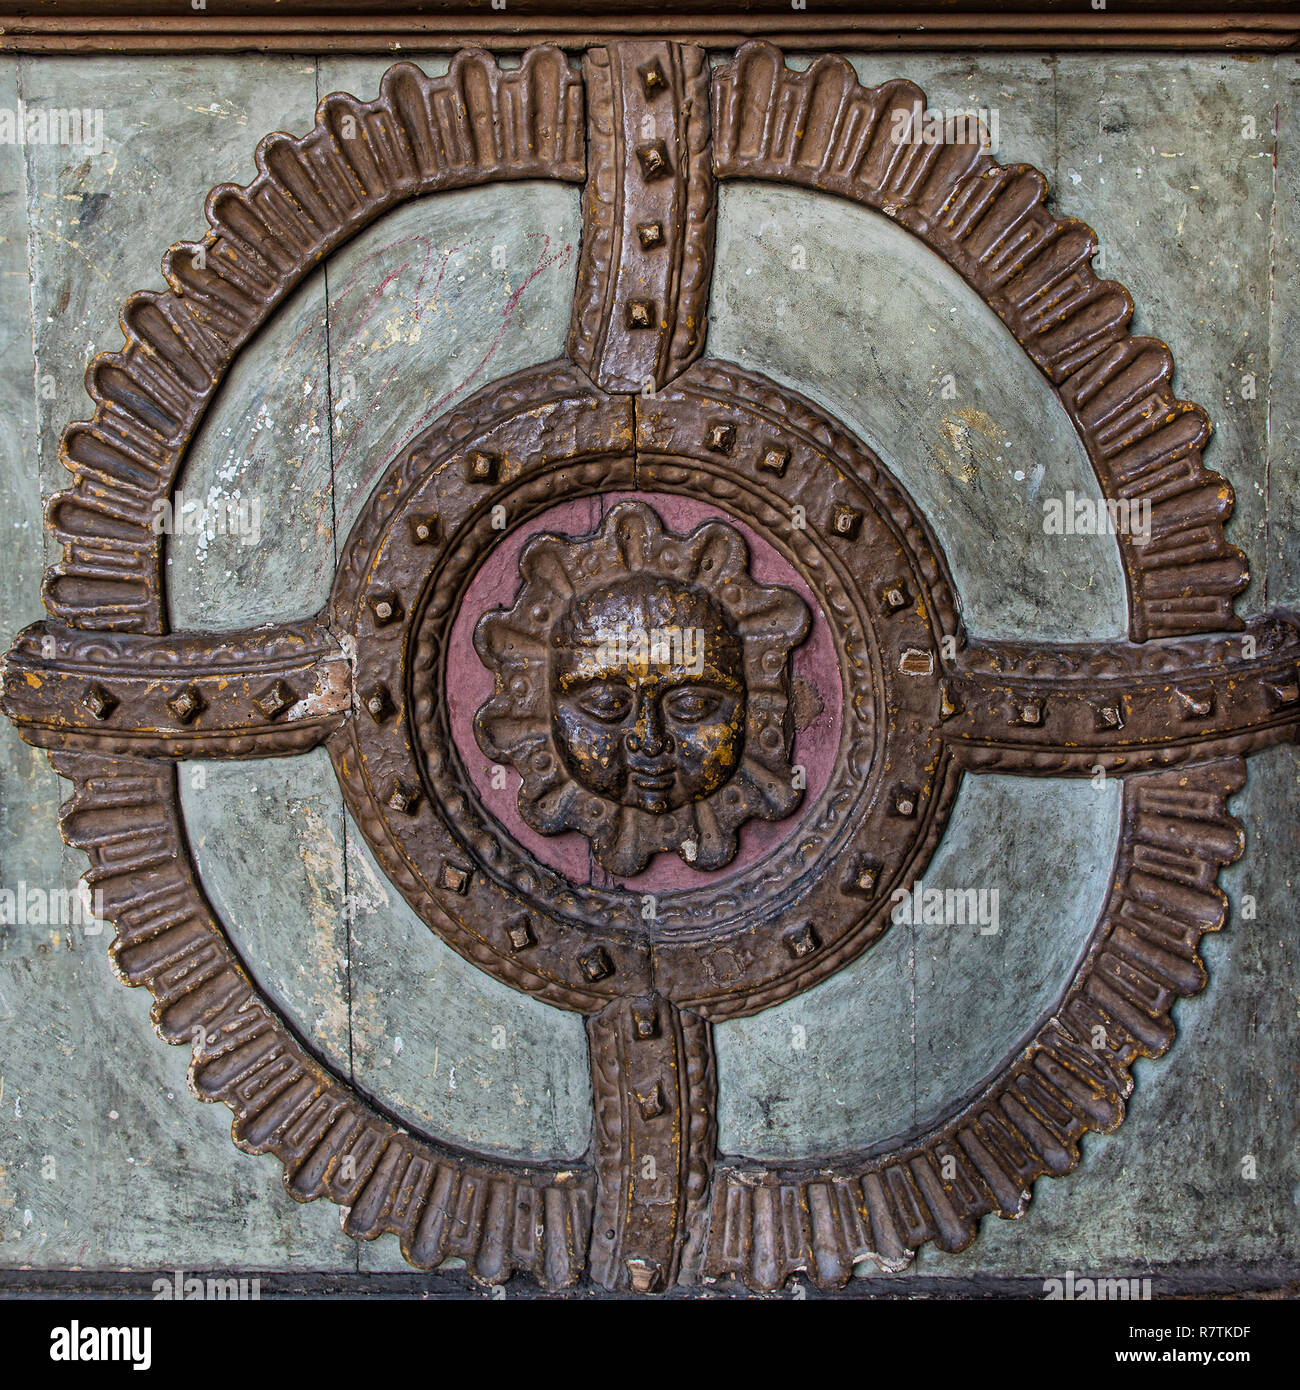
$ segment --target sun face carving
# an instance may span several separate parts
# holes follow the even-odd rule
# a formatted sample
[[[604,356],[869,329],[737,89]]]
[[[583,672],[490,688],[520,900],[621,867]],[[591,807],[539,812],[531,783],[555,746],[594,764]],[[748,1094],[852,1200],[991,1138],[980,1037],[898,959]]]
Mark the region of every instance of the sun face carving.
[[[711,597],[677,581],[636,572],[597,593],[575,599],[557,628],[552,721],[556,741],[569,771],[587,789],[626,805],[659,815],[715,792],[733,773],[744,745],[745,684],[742,644]]]
[[[475,649],[495,678],[494,693],[475,715],[475,736],[485,755],[516,768],[522,779],[517,806],[525,822],[544,835],[576,830],[588,837],[601,866],[619,877],[639,873],[654,854],[670,850],[701,871],[723,867],[736,855],[738,827],[751,817],[774,821],[792,812],[802,797],[791,763],[794,732],[789,703],[789,656],[808,633],[810,618],[805,601],[786,587],[761,585],[750,576],[747,544],[734,526],[709,520],[687,536],[670,532],[649,504],[625,501],[612,508],[598,528],[585,535],[540,534],[527,543],[518,562],[522,583],[511,608],[485,614],[475,629]]]

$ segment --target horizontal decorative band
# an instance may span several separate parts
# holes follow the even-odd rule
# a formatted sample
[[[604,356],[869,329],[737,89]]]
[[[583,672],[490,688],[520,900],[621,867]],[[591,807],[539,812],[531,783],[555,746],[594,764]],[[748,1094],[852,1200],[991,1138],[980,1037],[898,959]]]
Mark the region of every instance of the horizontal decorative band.
[[[245,13],[162,13],[146,3],[105,9],[83,4],[45,4],[42,14],[12,14],[20,6],[0,6],[0,51],[58,54],[83,53],[186,54],[255,52],[399,54],[405,52],[454,52],[469,44],[495,51],[515,51],[545,42],[576,50],[627,36],[660,36],[718,46],[735,46],[757,36],[794,49],[925,51],[999,49],[1085,51],[1129,50],[1282,51],[1300,44],[1300,19],[1281,5],[1187,5],[1161,13],[1055,12],[1044,4],[1029,12],[1009,12],[1001,4],[909,4],[904,0],[866,14],[819,3],[814,12],[793,12],[788,3],[764,7],[654,6],[525,4],[512,0],[507,11],[454,3],[413,7],[399,4],[337,8],[314,4],[245,7]]]
[[[39,747],[125,753],[137,758],[175,759],[272,756],[299,753],[321,742],[339,727],[351,710],[351,667],[341,647],[324,627],[309,621],[242,631],[161,636],[86,631],[51,622],[37,624],[22,633],[4,662],[3,710],[27,741]]]

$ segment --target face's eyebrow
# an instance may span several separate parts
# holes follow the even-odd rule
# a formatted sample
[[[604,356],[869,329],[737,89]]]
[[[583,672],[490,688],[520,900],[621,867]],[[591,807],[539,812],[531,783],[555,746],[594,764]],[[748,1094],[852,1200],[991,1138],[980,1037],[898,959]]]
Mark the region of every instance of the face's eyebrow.
[[[557,673],[557,681],[562,691],[567,692],[575,687],[606,683],[630,689],[648,688],[655,691],[677,687],[688,688],[711,687],[726,693],[744,695],[745,687],[743,680],[726,671],[708,665],[700,673],[689,667],[673,667],[663,671],[653,667],[646,672],[622,666],[610,667],[593,664],[575,669],[563,666]]]
[[[576,669],[561,668],[557,673],[560,686],[566,690],[576,685],[584,685],[600,683],[614,683],[625,686],[632,685],[637,677],[625,667],[610,667],[593,663]]]
[[[745,689],[744,682],[731,674],[713,667],[706,667],[704,671],[698,673],[689,667],[680,672],[660,673],[662,683],[671,686],[715,688],[728,693],[743,694]]]

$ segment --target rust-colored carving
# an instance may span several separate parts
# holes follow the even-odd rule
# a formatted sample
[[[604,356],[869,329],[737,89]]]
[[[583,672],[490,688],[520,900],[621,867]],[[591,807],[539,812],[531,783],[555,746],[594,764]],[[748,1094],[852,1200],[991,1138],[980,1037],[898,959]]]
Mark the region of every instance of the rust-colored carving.
[[[1171,395],[1168,349],[1128,335],[1129,295],[1092,275],[1093,233],[1048,214],[1036,170],[1000,167],[977,144],[892,142],[893,115],[925,101],[909,83],[864,89],[836,58],[793,72],[773,47],[750,44],[712,75],[700,49],[635,39],[586,54],[581,80],[556,48],[534,49],[510,72],[480,53],[458,55],[445,79],[395,65],[375,102],[328,96],[310,135],[262,142],[255,181],[209,195],[209,237],[168,253],[169,293],[135,295],[124,308],[125,351],[97,359],[89,376],[97,413],[63,440],[74,487],[50,500],[47,525],[65,549],[45,588],[53,620],[19,634],[5,664],[4,711],[76,787],[62,817],[118,930],[110,952],[124,982],[150,988],[160,1035],[192,1048],[195,1092],[231,1106],[237,1145],[280,1157],[291,1196],[339,1202],[356,1237],[392,1232],[418,1268],[456,1256],[488,1283],[525,1271],[553,1289],[589,1276],[604,1287],[652,1294],[679,1282],[731,1277],[767,1291],[798,1272],[837,1288],[863,1259],[896,1270],[925,1242],[962,1250],[985,1215],[1018,1216],[1039,1177],[1071,1169],[1082,1133],[1120,1123],[1134,1059],[1169,1047],[1171,1003],[1203,985],[1198,939],[1225,918],[1217,874],[1243,847],[1226,799],[1244,783],[1244,754],[1295,735],[1300,722],[1300,629],[1290,614],[1237,618],[1245,564],[1223,537],[1232,491],[1200,462],[1206,415]],[[347,541],[326,612],[300,622],[224,635],[165,632],[153,503],[168,496],[203,410],[235,354],[312,265],[400,198],[522,176],[585,180],[583,251],[567,358],[488,386],[415,439],[387,469]],[[846,197],[890,215],[958,269],[1007,324],[1066,404],[1107,497],[1152,497],[1151,543],[1120,541],[1129,585],[1131,641],[1054,646],[968,642],[942,553],[889,467],[822,409],[759,375],[703,357],[716,177],[774,178]],[[1128,780],[1113,894],[1057,1006],[979,1087],[888,1150],[784,1167],[717,1155],[711,1024],[783,1001],[831,976],[889,929],[891,893],[914,881],[934,851],[964,774],[1089,774],[1098,764]],[[392,882],[446,943],[502,982],[587,1017],[597,1126],[589,1160],[566,1166],[492,1161],[399,1129],[306,1050],[258,991],[204,898],[185,843],[172,759],[289,755],[325,741],[354,818]],[[577,829],[595,849],[589,874],[556,867],[489,808],[466,760],[480,748],[520,774],[519,822],[552,840]],[[449,651],[466,623],[496,684],[458,734],[448,694]],[[506,535],[537,529],[510,586],[471,612],[464,599]],[[838,745],[819,785],[803,784],[800,737],[833,703]],[[839,683],[819,690],[792,678],[802,643],[824,640]],[[686,874],[644,900],[623,881],[664,862]],[[549,509],[586,498],[600,513],[588,526],[547,527]],[[746,858],[745,834],[774,826],[776,839]],[[687,527],[667,519],[682,505],[706,512]],[[756,550],[783,579],[756,578]]]
[[[311,620],[233,633],[196,633],[161,636],[115,632],[90,633],[56,623],[42,623],[20,634],[8,656],[5,709],[25,739],[36,746],[165,759],[255,757],[307,751],[341,727],[352,706],[352,673],[344,653],[325,625]]]
[[[710,142],[709,65],[703,49],[656,41],[633,41],[591,50],[583,57],[583,74],[588,94],[588,177],[584,194],[584,232],[570,338],[570,355],[604,390],[637,392],[661,387],[697,358],[703,349],[712,264],[715,206]]]
[[[659,996],[622,998],[588,1023],[594,1095],[594,1155],[597,1183],[590,1256],[592,1277],[608,1288],[626,1288],[641,1293],[657,1293],[681,1279],[698,1279],[707,1236],[710,1182],[716,1144],[714,1064],[709,1026],[697,1017],[679,1011]]]
[[[921,89],[905,81],[864,88],[846,59],[823,56],[803,72],[788,69],[780,52],[766,43],[748,44],[714,76],[715,166],[718,177],[772,179],[833,193],[883,213],[920,238],[961,274],[1000,317],[1057,390],[1093,464],[1104,497],[1150,497],[1153,517],[1150,542],[1139,546],[1131,533],[1118,537],[1129,582],[1131,635],[1134,640],[1238,628],[1231,600],[1248,582],[1244,556],[1223,537],[1223,523],[1232,511],[1232,487],[1201,464],[1200,449],[1211,433],[1206,411],[1171,394],[1172,357],[1164,343],[1128,333],[1134,302],[1121,284],[1099,280],[1090,265],[1098,245],[1093,231],[1078,220],[1055,218],[1046,208],[1046,180],[1031,166],[1001,166],[978,142],[968,139],[932,143],[906,138],[926,105]]]
[[[869,7],[860,0],[823,0],[799,9],[786,0],[748,0],[743,7],[705,5],[696,0],[662,0],[651,10],[616,0],[513,0],[499,11],[468,0],[356,0],[342,11],[321,0],[243,0],[219,16],[180,9],[166,12],[164,25],[154,0],[46,0],[37,8],[27,0],[0,1],[0,51],[67,54],[328,53],[387,55],[399,50],[452,53],[469,43],[506,54],[543,39],[576,50],[642,34],[652,20],[682,38],[720,51],[758,35],[801,51],[947,51],[1020,50],[1029,52],[1135,50],[1211,52],[1283,52],[1300,46],[1300,26],[1286,0],[1146,0],[1138,6],[1097,11],[1088,6],[1049,4],[1026,9],[1006,0],[899,0]]]
[[[489,389],[412,442],[378,486],[344,549],[331,610],[369,681],[381,684],[394,706],[393,717],[353,719],[330,740],[331,754],[358,826],[411,906],[457,950],[504,981],[566,1007],[590,1013],[620,995],[655,991],[710,1020],[751,1012],[811,986],[856,956],[887,928],[889,897],[937,845],[956,787],[956,771],[936,723],[940,639],[960,627],[945,568],[922,521],[882,464],[811,403],[739,369],[700,363],[652,399],[603,395],[566,364],[545,367]],[[491,520],[493,506],[521,525],[554,504],[560,479],[566,499],[636,489],[645,497],[707,499],[790,559],[790,572],[803,578],[830,631],[845,688],[841,755],[795,836],[722,880],[656,893],[654,921],[643,918],[641,897],[617,884],[577,883],[526,852],[489,810],[456,751],[445,678],[454,625],[469,578],[502,539]],[[537,544],[524,563],[537,579],[515,614],[485,617],[479,649],[499,645],[501,687],[478,718],[489,756],[514,761],[501,730],[520,740],[517,757],[542,759],[520,788],[542,815],[557,808],[545,797],[580,797],[573,825],[598,840],[603,816],[634,812],[623,847],[611,836],[606,859],[623,876],[636,872],[652,845],[686,861],[710,844],[725,863],[750,806],[733,778],[711,798],[656,813],[591,793],[565,771],[553,724],[553,639],[572,583],[565,571],[590,566],[596,593],[622,518],[647,518],[650,507],[610,512],[610,533]],[[751,781],[764,791],[763,810],[787,819],[800,799],[787,745],[794,721],[786,690],[787,657],[804,632],[800,606],[783,588],[735,582],[723,611],[756,603],[755,621],[770,613],[775,641],[750,640],[743,658]],[[468,481],[465,460],[486,453],[499,459],[498,483],[487,499]],[[732,527],[718,525],[698,539],[723,543],[715,563],[740,566]],[[439,515],[441,543],[413,542],[410,518]],[[656,557],[688,562],[693,547],[669,535],[649,546]],[[372,600],[382,595],[403,617],[377,623]],[[393,789],[427,788],[419,814]],[[806,527],[789,525],[791,494],[807,509]],[[443,865],[471,870],[449,892]],[[518,949],[510,932],[525,920],[530,944]],[[848,511],[856,519],[850,535],[838,521]],[[774,454],[785,460],[781,479],[769,464]]]
[[[173,769],[149,760],[57,752],[50,755],[55,769],[76,784],[60,815],[66,841],[90,858],[89,880],[100,893],[117,933],[109,948],[115,971],[127,985],[145,985],[154,996],[153,1022],[161,1038],[192,1048],[191,1087],[202,1100],[225,1103],[233,1113],[232,1137],[241,1151],[273,1154],[283,1163],[285,1189],[298,1202],[325,1196],[348,1210],[344,1229],[361,1240],[392,1232],[412,1265],[427,1269],[450,1257],[464,1259],[474,1277],[493,1284],[525,1270],[549,1288],[575,1284],[585,1266],[594,1185],[590,1172],[568,1166],[491,1162],[399,1129],[308,1053],[253,985],[198,884],[184,837]]]
[[[1158,1057],[1173,1043],[1172,1004],[1204,987],[1205,972],[1197,950],[1200,936],[1223,925],[1227,900],[1215,883],[1220,868],[1241,855],[1242,828],[1225,810],[1227,798],[1244,784],[1244,763],[1230,759],[1185,770],[1132,777],[1125,785],[1124,819],[1115,886],[1072,982],[1054,1013],[996,1075],[938,1124],[887,1154],[781,1170],[780,1166],[722,1162],[716,1175],[706,1274],[738,1277],[752,1288],[770,1291],[801,1271],[823,1288],[842,1287],[856,1264],[867,1259],[882,1271],[899,1270],[926,1241],[948,1252],[967,1248],[986,1213],[1015,1218],[1025,1210],[1038,1177],[1068,1173],[1078,1162],[1078,1140],[1088,1131],[1109,1132],[1119,1127],[1132,1086],[1130,1067],[1137,1056]]]
[[[651,507],[633,501],[615,506],[596,533],[579,537],[535,536],[519,561],[523,582],[512,609],[481,618],[475,637],[480,656],[496,672],[496,692],[475,719],[478,741],[488,757],[513,764],[522,776],[518,805],[527,822],[548,835],[575,828],[588,836],[602,865],[616,875],[637,875],[655,853],[673,852],[700,871],[721,868],[736,856],[738,826],[751,816],[773,821],[790,814],[801,798],[791,765],[793,727],[789,715],[788,654],[809,629],[806,605],[790,590],[757,584],[749,575],[745,541],[731,526],[710,521],[685,537],[667,531]]]
[[[156,502],[169,498],[186,448],[232,360],[300,279],[326,255],[400,201],[436,191],[500,180],[545,177],[581,181],[585,173],[582,88],[559,49],[537,48],[514,71],[502,71],[486,53],[459,53],[445,77],[430,79],[411,64],[396,64],[384,74],[379,98],[366,104],[343,92],[322,99],[315,128],[301,138],[270,134],[257,148],[258,176],[244,188],[221,184],[210,192],[205,209],[211,229],[201,241],[174,245],[162,259],[168,293],[142,292],[128,299],[121,312],[125,349],[95,358],[86,381],[97,408],[93,419],[66,429],[60,457],[76,481],[48,502],[46,525],[65,553],[45,578],[46,608],[69,625],[100,631],[163,632]]]
[[[968,768],[1059,775],[1091,775],[1099,765],[1110,771],[1135,772],[1255,751],[1294,738],[1300,705],[1300,631],[1292,620],[1277,615],[1249,621],[1242,635],[1169,639],[1142,644],[1082,643],[1066,648],[1043,648],[1025,644],[971,644],[950,667],[945,691],[953,709],[943,723],[943,736],[959,761]]]

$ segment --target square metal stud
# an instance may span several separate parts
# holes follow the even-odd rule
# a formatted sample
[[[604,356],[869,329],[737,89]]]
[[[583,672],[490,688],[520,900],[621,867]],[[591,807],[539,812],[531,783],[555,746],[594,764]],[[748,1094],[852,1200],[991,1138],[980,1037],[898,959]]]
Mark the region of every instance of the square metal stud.
[[[880,861],[865,855],[858,858],[853,867],[845,886],[846,891],[859,895],[870,897],[875,895],[879,887],[883,867]]]
[[[662,1086],[657,1080],[646,1092],[634,1091],[635,1098],[642,1118],[646,1120],[655,1118],[663,1114],[666,1108],[666,1104]]]
[[[737,435],[735,426],[729,422],[713,422],[709,427],[706,439],[707,447],[713,451],[724,454],[730,454],[734,449]]]
[[[664,140],[660,139],[638,145],[635,152],[645,179],[651,181],[668,176],[671,172],[667,147]]]
[[[658,222],[646,222],[638,225],[637,231],[641,246],[645,250],[650,250],[663,246],[665,239],[663,225]]]
[[[420,799],[419,791],[408,786],[395,778],[387,804],[390,808],[404,814],[412,814],[416,808]]]
[[[790,458],[790,448],[781,445],[773,444],[766,448],[760,460],[760,467],[766,471],[770,472],[779,477],[784,475],[787,466]]]
[[[593,983],[609,977],[614,973],[614,966],[604,948],[597,946],[579,957],[579,964],[587,980]]]
[[[1116,700],[1094,707],[1095,726],[1098,732],[1118,731],[1123,729],[1125,722],[1124,712],[1121,701]]]
[[[1199,691],[1187,691],[1176,688],[1175,695],[1180,719],[1185,721],[1205,719],[1213,715],[1216,705],[1215,693],[1211,690]]]
[[[271,687],[253,700],[254,705],[267,720],[274,719],[295,702],[296,696],[294,692],[283,679],[277,679]]]
[[[1266,683],[1266,691],[1270,704],[1275,708],[1284,708],[1300,703],[1300,674],[1294,673],[1289,677],[1279,681]]]
[[[634,1003],[631,1008],[634,1035],[639,1040],[649,1040],[659,1035],[658,1014],[652,1002],[647,1001],[640,1003]]]
[[[393,713],[393,704],[387,688],[381,683],[375,683],[362,693],[362,703],[366,711],[376,723],[381,723]]]
[[[862,512],[846,504],[840,504],[835,507],[832,518],[831,529],[835,535],[848,539],[856,539],[860,533],[863,517]]]
[[[196,685],[189,684],[166,701],[167,707],[176,719],[182,723],[190,723],[206,705]]]
[[[910,597],[909,591],[904,580],[898,578],[883,585],[879,591],[879,596],[882,607],[889,613],[897,613],[906,608]]]
[[[520,916],[511,923],[506,931],[512,952],[517,952],[525,950],[534,945],[536,940],[529,917]]]
[[[94,718],[101,721],[107,719],[119,702],[105,687],[97,683],[92,683],[83,694],[81,702],[91,713]]]
[[[439,888],[462,895],[467,891],[471,878],[471,871],[450,861],[444,860],[441,865],[437,882]]]
[[[466,477],[468,482],[482,484],[495,484],[498,480],[500,460],[498,455],[482,451],[473,451],[466,460]]]
[[[657,57],[639,66],[637,70],[641,79],[644,95],[649,98],[654,96],[658,93],[667,90],[668,83],[661,64]]]
[[[385,626],[403,617],[403,609],[400,599],[394,591],[386,590],[373,593],[368,596],[368,602],[377,626]]]
[[[785,943],[792,956],[797,959],[807,957],[817,950],[820,944],[820,939],[811,923],[806,923],[785,935]]]
[[[654,327],[656,319],[654,301],[634,299],[627,303],[626,322],[629,329],[638,330],[646,330]]]
[[[438,526],[438,517],[436,513],[430,513],[422,516],[413,517],[409,524],[412,543],[418,545],[424,545],[432,542],[437,538]]]
[[[1011,723],[1023,727],[1040,727],[1044,724],[1046,715],[1046,700],[1041,698],[1024,698],[1015,700],[1013,704]]]

